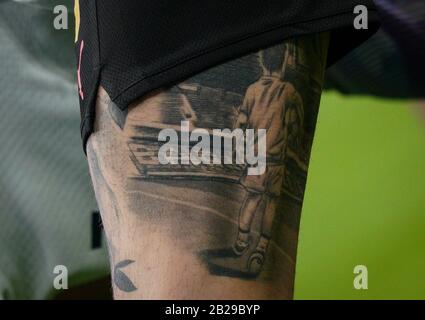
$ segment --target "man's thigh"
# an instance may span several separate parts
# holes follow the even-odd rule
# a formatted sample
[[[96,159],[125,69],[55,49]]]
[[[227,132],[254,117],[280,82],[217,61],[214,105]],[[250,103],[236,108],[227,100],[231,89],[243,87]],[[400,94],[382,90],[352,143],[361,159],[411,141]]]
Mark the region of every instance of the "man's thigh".
[[[293,294],[298,233],[310,154],[321,95],[329,39],[327,34],[317,34],[291,40],[215,67],[169,88],[163,88],[134,103],[124,113],[114,105],[103,88],[99,88],[96,112],[95,132],[90,137],[87,150],[91,173],[105,228],[110,252],[114,294],[116,298],[173,299],[291,299]],[[267,165],[281,167],[282,179],[263,175],[268,181],[259,180],[259,187],[246,188],[242,182],[247,180],[248,169],[257,167],[255,160],[266,160]],[[275,206],[266,190],[280,188]],[[266,141],[260,138],[261,129],[266,131]],[[264,154],[260,154],[260,143],[266,144]],[[231,132],[236,138],[228,138]]]

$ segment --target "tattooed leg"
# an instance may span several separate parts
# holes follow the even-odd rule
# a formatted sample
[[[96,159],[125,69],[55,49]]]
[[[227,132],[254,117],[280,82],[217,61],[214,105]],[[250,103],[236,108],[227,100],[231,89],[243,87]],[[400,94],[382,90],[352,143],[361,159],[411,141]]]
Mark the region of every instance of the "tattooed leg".
[[[249,240],[251,229],[252,222],[261,204],[262,200],[262,194],[250,193],[248,192],[245,199],[243,206],[241,208],[239,218],[239,230],[237,238],[233,248],[235,253],[238,255],[243,255],[249,247]]]
[[[257,274],[261,271],[264,264],[267,252],[272,236],[272,229],[277,207],[277,200],[273,197],[266,196],[266,207],[263,213],[262,225],[261,230],[261,234],[257,246],[255,253],[251,256],[249,270],[250,268],[251,273]]]
[[[95,130],[89,140],[87,150],[91,174],[107,237],[110,254],[114,295],[118,299],[291,299],[293,295],[298,232],[309,159],[321,94],[329,39],[327,34],[317,34],[287,41],[213,68],[173,86],[156,91],[133,104],[124,113],[115,105],[103,88],[99,88],[96,110]],[[248,146],[242,155],[243,161],[237,161],[240,146],[253,145],[259,163],[266,159],[265,172],[255,171],[252,156],[248,162]],[[266,140],[261,145],[260,130],[266,131]],[[255,133],[253,141],[249,140],[249,129]]]
[[[277,198],[268,196],[265,197],[267,198],[266,203],[267,203],[266,208],[264,212],[261,231],[262,231],[262,235],[265,239],[263,244],[259,243],[258,248],[259,250],[268,249],[266,248],[268,247],[263,245],[269,243],[265,240],[270,240],[272,236],[272,230],[274,219],[276,213],[277,207]]]

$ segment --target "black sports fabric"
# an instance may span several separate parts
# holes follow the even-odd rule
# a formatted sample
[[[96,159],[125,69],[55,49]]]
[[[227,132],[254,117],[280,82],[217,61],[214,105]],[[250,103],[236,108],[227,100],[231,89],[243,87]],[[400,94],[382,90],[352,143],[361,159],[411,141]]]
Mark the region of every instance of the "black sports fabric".
[[[425,72],[425,0],[374,0],[379,11],[382,25],[381,30],[366,43],[355,50],[327,71],[327,88],[332,88],[346,94],[376,95],[381,97],[394,98],[425,99],[425,81],[423,80]]]
[[[81,25],[76,48],[81,73],[81,85],[80,98],[82,122],[81,129],[84,147],[93,129],[94,114],[97,89],[101,84],[119,108],[124,109],[132,102],[151,91],[184,79],[222,62],[274,44],[288,38],[310,33],[332,31],[328,65],[330,65],[372,35],[378,29],[378,18],[372,0],[198,0],[106,0],[82,0],[80,4]],[[354,8],[359,4],[367,6],[369,10],[369,30],[354,30]]]

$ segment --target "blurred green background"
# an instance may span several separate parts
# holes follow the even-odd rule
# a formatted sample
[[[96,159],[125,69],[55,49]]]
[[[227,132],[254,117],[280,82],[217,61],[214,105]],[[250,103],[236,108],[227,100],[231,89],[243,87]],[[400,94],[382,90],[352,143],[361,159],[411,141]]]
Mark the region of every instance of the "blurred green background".
[[[425,126],[414,107],[417,103],[365,97],[349,98],[330,92],[323,96],[308,181],[301,225],[295,299],[425,299]],[[357,265],[365,265],[368,269],[368,290],[355,290],[353,285],[354,277],[353,269]]]

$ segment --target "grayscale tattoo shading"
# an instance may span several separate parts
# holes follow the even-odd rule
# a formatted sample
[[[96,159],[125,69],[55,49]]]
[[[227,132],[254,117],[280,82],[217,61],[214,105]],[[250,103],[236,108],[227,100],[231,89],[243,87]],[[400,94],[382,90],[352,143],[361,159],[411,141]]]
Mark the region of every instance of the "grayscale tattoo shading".
[[[116,264],[113,271],[113,281],[119,290],[129,293],[137,290],[136,286],[133,283],[128,277],[122,270],[123,269],[128,266],[134,263],[136,261],[130,260],[125,260]]]
[[[103,174],[97,157],[96,152],[94,152],[92,144],[88,144],[87,148],[89,152],[88,153],[92,179],[95,189],[101,190],[104,189],[104,191],[96,193],[97,201],[100,208],[101,212],[105,212],[105,206],[107,203],[114,213],[115,218],[119,221],[120,214],[117,200],[115,195],[111,188],[107,182]]]
[[[135,169],[133,174],[127,177],[130,192],[126,200],[131,211],[137,213],[148,206],[154,211],[168,204],[184,206],[183,214],[174,216],[161,216],[161,223],[179,226],[178,219],[186,219],[185,232],[170,228],[172,235],[192,250],[213,276],[221,277],[234,277],[254,281],[267,281],[278,287],[285,286],[292,295],[295,275],[295,268],[301,211],[307,177],[307,172],[322,90],[327,55],[328,35],[319,34],[286,41],[282,44],[268,48],[213,68],[183,82],[157,92],[146,100],[136,104],[129,112],[122,112],[110,100],[106,102],[110,117],[120,129],[127,145],[128,155]],[[167,127],[179,132],[182,120],[189,122],[191,130],[198,128],[204,129],[211,133],[215,129],[267,129],[267,168],[264,174],[257,176],[247,175],[248,166],[232,164],[211,165],[178,164],[160,165],[157,154],[163,143],[158,141],[159,132]],[[115,267],[114,277],[117,288],[133,288],[122,274],[116,275],[124,267],[120,264],[119,268]],[[153,199],[141,204],[140,195]],[[148,217],[141,215],[140,219],[150,221]],[[99,175],[93,169],[95,181]],[[119,287],[116,279],[121,280]],[[173,193],[167,193],[172,187]]]

